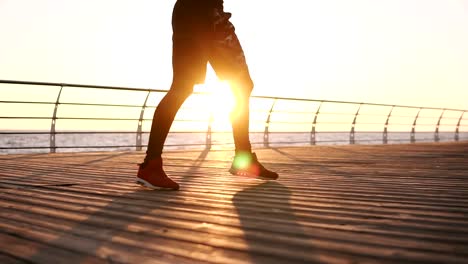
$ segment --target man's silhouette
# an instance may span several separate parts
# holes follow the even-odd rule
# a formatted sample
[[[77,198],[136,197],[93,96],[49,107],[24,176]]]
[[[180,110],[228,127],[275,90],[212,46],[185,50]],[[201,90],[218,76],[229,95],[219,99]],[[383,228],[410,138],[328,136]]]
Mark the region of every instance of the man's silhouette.
[[[231,14],[223,11],[223,0],[178,0],[175,4],[172,17],[173,39],[173,80],[171,88],[159,104],[154,114],[148,145],[146,158],[140,166],[137,177],[139,183],[151,188],[160,187],[165,188],[178,189],[179,185],[168,177],[164,171],[161,157],[163,146],[177,112],[185,100],[193,91],[194,84],[204,83],[208,61],[220,79],[229,80],[235,97],[235,109],[231,116],[235,148],[235,157],[229,173],[236,175],[244,175],[272,179],[278,179],[278,174],[264,168],[258,161],[255,153],[252,153],[249,137],[249,99],[253,86],[242,48],[236,35],[234,25],[229,21]]]

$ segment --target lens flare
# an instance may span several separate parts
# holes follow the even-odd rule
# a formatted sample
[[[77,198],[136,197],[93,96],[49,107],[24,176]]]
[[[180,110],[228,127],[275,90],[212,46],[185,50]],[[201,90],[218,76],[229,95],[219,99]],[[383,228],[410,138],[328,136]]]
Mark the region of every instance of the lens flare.
[[[240,152],[242,153],[237,153],[234,159],[234,160],[233,164],[236,169],[239,169],[244,170],[249,168],[251,163],[252,163],[252,155],[251,157],[250,153],[244,153]]]

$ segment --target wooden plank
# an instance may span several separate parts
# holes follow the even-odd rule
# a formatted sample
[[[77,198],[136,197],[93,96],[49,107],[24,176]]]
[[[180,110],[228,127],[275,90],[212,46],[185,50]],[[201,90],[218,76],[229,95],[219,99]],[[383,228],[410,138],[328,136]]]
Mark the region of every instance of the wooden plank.
[[[38,242],[32,241],[30,239],[19,236],[16,232],[12,234],[5,234],[4,231],[7,231],[2,228],[0,235],[0,252],[13,257],[9,260],[20,260],[26,263],[55,263],[59,264],[78,263],[78,260],[84,263],[88,263],[92,264],[97,263],[108,263],[108,261],[104,259],[100,259],[87,255],[47,245],[42,241]]]
[[[23,260],[14,256],[9,254],[3,253],[0,252],[0,263],[5,264],[25,264],[29,263],[25,260]],[[1,237],[0,240],[1,242]]]

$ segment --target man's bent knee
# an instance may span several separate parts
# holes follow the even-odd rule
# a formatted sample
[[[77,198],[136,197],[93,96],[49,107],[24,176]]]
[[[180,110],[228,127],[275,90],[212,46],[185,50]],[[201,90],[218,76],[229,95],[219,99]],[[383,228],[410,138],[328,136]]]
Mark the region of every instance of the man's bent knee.
[[[183,80],[184,81],[173,81],[173,82],[170,89],[167,94],[168,95],[177,97],[183,100],[187,98],[192,94],[194,85],[196,85],[192,82]]]

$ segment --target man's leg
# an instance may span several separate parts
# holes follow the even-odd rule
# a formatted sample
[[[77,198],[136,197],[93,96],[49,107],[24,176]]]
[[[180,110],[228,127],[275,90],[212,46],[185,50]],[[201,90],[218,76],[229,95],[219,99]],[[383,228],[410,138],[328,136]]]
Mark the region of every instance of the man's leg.
[[[158,105],[154,113],[151,129],[145,161],[161,157],[163,147],[171,126],[179,109],[184,102],[190,95],[192,93],[194,84],[186,81],[174,80],[172,84],[171,88]]]
[[[231,115],[231,119],[235,146],[235,155],[233,163],[230,169],[231,174],[248,176],[253,177],[258,177],[273,180],[278,178],[278,174],[265,168],[258,160],[256,154],[252,153],[250,140],[249,139],[249,107],[250,95],[253,88],[253,84],[247,70],[243,72],[245,73],[240,75],[235,75],[231,82],[231,86],[235,99],[235,107]]]
[[[170,90],[161,101],[155,111],[148,145],[147,154],[144,163],[140,165],[137,177],[137,181],[142,184],[151,188],[159,187],[175,189],[179,188],[178,184],[170,179],[163,170],[163,163],[161,155],[163,150],[163,147],[171,126],[180,107],[193,91],[193,86],[203,80],[206,73],[207,58],[205,54],[198,44],[197,40],[194,35],[194,38],[173,38],[173,82]]]
[[[243,152],[251,152],[251,145],[249,137],[249,104],[251,92],[253,88],[253,83],[249,76],[248,77],[248,71],[243,77],[238,80],[234,80],[230,83],[234,98],[235,105],[230,117],[231,121],[236,153]]]
[[[236,175],[244,175],[269,179],[278,179],[278,174],[263,167],[257,159],[256,154],[251,152],[251,145],[249,137],[249,105],[250,97],[253,85],[245,58],[243,50],[235,32],[234,26],[229,21],[230,13],[225,13],[220,10],[216,13],[215,26],[215,32],[209,59],[210,63],[220,78],[229,80],[235,99],[235,108],[231,114],[231,118],[236,154],[230,172]]]
[[[173,52],[172,56],[173,76],[173,82],[171,88],[156,108],[153,119],[148,145],[147,154],[145,160],[140,166],[137,177],[137,181],[142,184],[149,187],[160,187],[178,189],[179,185],[170,179],[163,170],[162,155],[163,147],[171,126],[180,107],[192,92],[195,84],[203,82],[206,73],[207,59],[207,53],[205,48],[201,45],[201,36],[194,31],[194,25],[190,22],[195,21],[190,12],[190,6],[185,6],[183,1],[178,1],[174,7],[172,23],[173,25]]]
[[[162,188],[179,189],[179,185],[167,176],[163,168],[163,161],[161,156],[164,144],[176,114],[183,103],[191,93],[193,89],[193,84],[188,82],[183,81],[183,82],[174,80],[170,90],[161,101],[155,111],[152,123],[146,158],[139,168],[137,176],[137,182],[145,186],[152,188]]]

